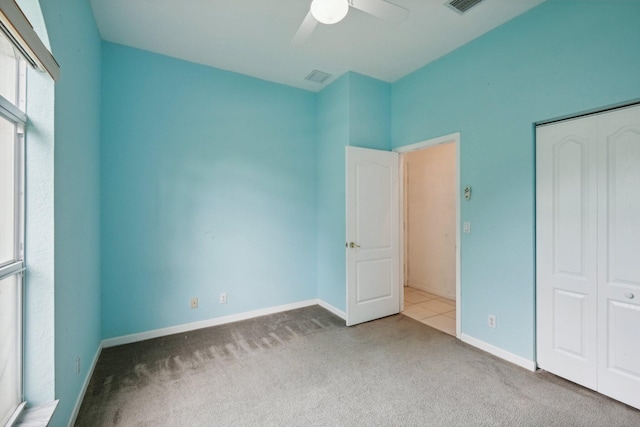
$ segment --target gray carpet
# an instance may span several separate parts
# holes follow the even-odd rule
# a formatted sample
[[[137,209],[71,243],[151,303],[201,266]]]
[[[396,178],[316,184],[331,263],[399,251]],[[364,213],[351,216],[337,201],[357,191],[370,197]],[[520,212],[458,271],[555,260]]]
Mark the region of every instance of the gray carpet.
[[[79,413],[75,426],[457,426],[640,426],[640,411],[544,372],[532,373],[467,345],[452,337],[402,315],[398,315],[347,328],[342,320],[318,306],[314,306],[244,321],[107,349],[102,352]]]

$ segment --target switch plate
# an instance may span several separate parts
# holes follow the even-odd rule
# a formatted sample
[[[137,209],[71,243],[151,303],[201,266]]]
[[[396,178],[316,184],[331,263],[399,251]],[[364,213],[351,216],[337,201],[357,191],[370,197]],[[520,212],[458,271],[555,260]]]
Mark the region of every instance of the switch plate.
[[[192,297],[190,301],[190,307],[193,309],[198,308],[198,298],[196,297]]]
[[[471,188],[470,186],[466,186],[464,189],[464,197],[466,200],[470,200],[471,196]]]
[[[470,233],[471,231],[471,223],[467,221],[463,222],[463,232],[466,233]]]

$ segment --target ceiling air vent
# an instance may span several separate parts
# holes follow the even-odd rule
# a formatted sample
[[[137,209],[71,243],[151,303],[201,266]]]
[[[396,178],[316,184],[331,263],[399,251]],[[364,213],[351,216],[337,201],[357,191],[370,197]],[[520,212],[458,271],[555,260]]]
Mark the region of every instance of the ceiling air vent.
[[[466,12],[470,9],[482,2],[484,0],[452,0],[445,3],[446,6],[452,9],[460,14],[464,14]]]
[[[332,75],[318,70],[314,70],[304,79],[314,82],[322,84],[324,82]]]

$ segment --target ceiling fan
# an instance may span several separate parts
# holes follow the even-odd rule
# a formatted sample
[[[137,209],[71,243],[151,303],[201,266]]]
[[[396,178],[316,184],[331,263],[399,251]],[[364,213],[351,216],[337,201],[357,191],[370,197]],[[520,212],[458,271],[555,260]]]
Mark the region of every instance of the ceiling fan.
[[[292,39],[292,43],[298,45],[306,41],[313,31],[318,23],[329,25],[337,23],[343,19],[347,14],[350,6],[366,13],[382,19],[399,22],[407,18],[409,11],[402,7],[383,0],[312,0],[309,11]]]

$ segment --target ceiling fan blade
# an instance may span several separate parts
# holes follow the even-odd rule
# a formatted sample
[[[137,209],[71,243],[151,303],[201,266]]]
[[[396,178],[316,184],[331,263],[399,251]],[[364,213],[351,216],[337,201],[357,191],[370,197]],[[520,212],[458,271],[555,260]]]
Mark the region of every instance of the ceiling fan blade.
[[[311,11],[309,11],[293,38],[291,43],[295,45],[300,45],[306,41],[309,37],[315,28],[318,22],[312,15]]]
[[[394,22],[399,22],[405,20],[409,14],[409,10],[395,4],[382,0],[350,0],[350,5],[355,8],[360,10],[366,13],[382,19]]]

